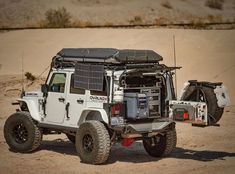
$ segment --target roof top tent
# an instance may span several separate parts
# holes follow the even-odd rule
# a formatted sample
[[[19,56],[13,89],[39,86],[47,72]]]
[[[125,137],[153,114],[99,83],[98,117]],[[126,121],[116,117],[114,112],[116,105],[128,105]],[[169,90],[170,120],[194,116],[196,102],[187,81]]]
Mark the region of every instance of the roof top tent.
[[[137,50],[125,49],[121,50],[112,48],[65,48],[60,51],[57,54],[53,59],[52,62],[52,67],[58,68],[61,67],[75,67],[76,62],[77,63],[92,63],[108,65],[120,65],[133,64],[131,65],[138,64],[158,64],[159,61],[163,60],[162,56],[161,56],[152,50]]]

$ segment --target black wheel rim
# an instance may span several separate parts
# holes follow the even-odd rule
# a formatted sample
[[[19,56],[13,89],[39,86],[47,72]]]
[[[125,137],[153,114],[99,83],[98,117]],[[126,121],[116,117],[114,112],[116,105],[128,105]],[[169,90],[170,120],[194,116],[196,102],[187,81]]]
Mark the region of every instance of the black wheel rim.
[[[86,152],[91,153],[93,149],[94,146],[92,136],[89,134],[85,134],[83,138],[83,148]]]
[[[17,143],[21,144],[25,143],[28,139],[28,132],[25,126],[23,126],[25,125],[21,123],[19,124],[18,124],[13,127],[12,134],[13,137]]]
[[[202,90],[199,90],[199,94],[197,99],[197,91],[195,91],[189,96],[184,100],[188,101],[192,101],[201,102],[206,102],[205,94],[204,94]]]

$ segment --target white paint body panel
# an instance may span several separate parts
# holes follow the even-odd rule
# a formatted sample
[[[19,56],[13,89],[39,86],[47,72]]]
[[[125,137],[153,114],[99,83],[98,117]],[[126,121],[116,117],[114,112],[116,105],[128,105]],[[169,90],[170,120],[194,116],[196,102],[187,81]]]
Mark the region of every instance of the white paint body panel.
[[[60,103],[59,98],[65,98],[65,94],[64,93],[48,92],[48,94],[46,106],[46,116],[44,120],[44,122],[53,123],[62,123],[64,122],[65,114],[65,102],[61,102]]]
[[[218,106],[222,108],[227,107],[225,106],[230,106],[231,102],[230,103],[230,99],[227,88],[223,85],[219,86],[217,86],[214,90],[215,95],[216,93],[217,102]]]
[[[180,100],[181,99],[183,95],[186,91],[188,88],[190,84],[189,82],[185,82],[182,89],[181,90],[179,97],[178,95],[178,100]]]
[[[207,106],[205,102],[198,102],[186,101],[170,100],[169,103],[169,116],[172,120],[174,115],[173,112],[174,110],[172,106],[174,105],[178,107],[176,108],[185,108],[187,111],[187,108],[192,106],[194,110],[194,114],[192,120],[195,123],[199,123],[204,125],[208,125],[208,121]]]
[[[38,103],[38,98],[24,98],[22,99],[17,99],[17,101],[21,102],[25,102],[27,105],[30,113],[33,119],[39,122],[41,122],[41,117],[43,116],[39,113],[41,113],[39,109],[40,109],[40,107]]]

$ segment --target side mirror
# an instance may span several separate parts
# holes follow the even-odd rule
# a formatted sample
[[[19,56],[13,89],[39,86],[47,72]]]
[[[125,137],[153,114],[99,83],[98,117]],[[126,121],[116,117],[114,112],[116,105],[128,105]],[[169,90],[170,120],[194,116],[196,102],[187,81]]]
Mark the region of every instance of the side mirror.
[[[47,94],[49,90],[49,86],[46,84],[42,84],[41,87],[41,92],[44,92],[42,93]]]

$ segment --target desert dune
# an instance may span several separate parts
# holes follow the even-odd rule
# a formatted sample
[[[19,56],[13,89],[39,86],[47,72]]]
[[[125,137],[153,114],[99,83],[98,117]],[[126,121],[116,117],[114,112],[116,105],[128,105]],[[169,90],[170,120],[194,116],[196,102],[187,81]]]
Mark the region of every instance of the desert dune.
[[[187,173],[229,173],[233,173],[235,169],[235,130],[234,126],[235,118],[235,93],[234,89],[235,85],[234,77],[235,73],[235,30],[194,30],[172,29],[56,29],[45,29],[41,30],[31,30],[5,31],[0,33],[0,112],[0,148],[2,149],[0,155],[0,173],[110,173]],[[24,72],[30,72],[37,76],[41,74],[49,65],[53,56],[63,48],[108,47],[124,49],[124,48],[139,49],[152,49],[164,57],[163,63],[169,66],[173,66],[173,35],[175,35],[176,41],[176,48],[177,66],[182,66],[183,68],[177,71],[178,87],[178,94],[184,82],[191,79],[194,79],[217,82],[222,82],[227,86],[231,99],[231,106],[226,109],[218,127],[197,128],[185,123],[177,123],[178,144],[176,149],[170,157],[166,158],[152,158],[147,155],[142,146],[141,142],[137,142],[127,149],[116,144],[112,149],[110,158],[105,165],[94,166],[81,163],[74,146],[64,135],[52,135],[44,136],[40,149],[35,152],[28,154],[23,154],[10,152],[3,136],[3,126],[6,119],[17,107],[11,106],[11,102],[15,100],[21,89],[21,66],[23,57]],[[38,88],[40,83],[44,80],[40,78],[31,84],[25,80],[25,85],[26,89],[31,90]],[[46,76],[47,72],[42,75],[43,79]]]
[[[140,49],[151,49],[163,56],[163,63],[169,66],[173,66],[173,35],[175,35],[176,49],[177,65],[183,68],[177,71],[178,87],[178,94],[184,82],[193,79],[216,82],[222,82],[228,87],[233,105],[234,103],[235,93],[232,89],[235,87],[235,83],[233,79],[235,72],[235,30],[194,30],[172,29],[61,29],[57,30],[51,29],[45,29],[43,30],[25,30],[5,32],[0,33],[0,75],[13,74],[21,74],[22,65],[22,56],[23,58],[24,72],[30,72],[37,75],[41,74],[50,64],[52,57],[63,48],[80,48],[93,47],[97,48],[101,47]],[[46,72],[42,75],[46,76]]]

